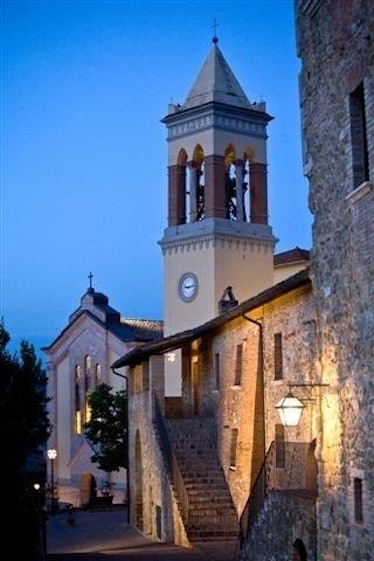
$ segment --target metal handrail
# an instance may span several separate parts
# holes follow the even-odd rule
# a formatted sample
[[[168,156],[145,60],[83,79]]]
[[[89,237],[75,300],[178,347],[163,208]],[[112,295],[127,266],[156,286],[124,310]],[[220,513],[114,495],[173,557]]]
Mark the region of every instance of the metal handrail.
[[[264,461],[252,487],[248,500],[239,520],[240,536],[240,541],[247,538],[259,512],[263,507],[267,494],[273,490],[287,492],[308,494],[310,496],[317,496],[317,490],[316,471],[314,478],[313,473],[314,464],[313,447],[310,443],[279,442],[272,442],[266,455]],[[281,454],[282,462],[277,461],[277,446]]]

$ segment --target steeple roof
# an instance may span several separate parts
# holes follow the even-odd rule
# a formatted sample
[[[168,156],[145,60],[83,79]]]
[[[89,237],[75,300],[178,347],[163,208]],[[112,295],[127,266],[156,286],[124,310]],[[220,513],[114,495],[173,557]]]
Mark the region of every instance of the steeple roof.
[[[194,108],[210,102],[217,102],[247,109],[253,109],[251,104],[224,57],[217,44],[218,39],[214,38],[213,45],[203,66],[194,84],[190,90],[184,103],[181,109],[184,110]]]

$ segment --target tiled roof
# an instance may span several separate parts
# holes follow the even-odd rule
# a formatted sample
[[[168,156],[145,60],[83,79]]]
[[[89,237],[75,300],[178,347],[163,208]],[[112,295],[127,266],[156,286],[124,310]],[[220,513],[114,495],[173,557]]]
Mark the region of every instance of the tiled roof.
[[[137,341],[151,341],[161,339],[163,336],[163,321],[159,320],[153,320],[130,318],[121,317],[121,325],[126,328],[131,329]]]
[[[278,266],[288,264],[293,264],[301,262],[310,261],[310,251],[308,250],[302,249],[297,246],[290,250],[274,255],[274,266]]]
[[[225,59],[216,43],[214,43],[202,68],[194,84],[190,90],[184,103],[182,106],[182,110],[194,108],[212,102],[217,102],[248,109],[254,109]]]

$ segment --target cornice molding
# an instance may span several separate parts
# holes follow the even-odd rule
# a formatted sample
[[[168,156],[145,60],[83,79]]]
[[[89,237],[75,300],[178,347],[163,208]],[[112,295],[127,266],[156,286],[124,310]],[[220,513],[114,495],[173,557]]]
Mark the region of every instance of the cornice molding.
[[[263,119],[247,118],[239,116],[232,116],[210,112],[201,115],[187,116],[182,120],[168,126],[168,141],[170,141],[185,137],[195,133],[214,128],[246,135],[265,139],[267,138],[266,127],[267,123]]]
[[[166,242],[162,244],[162,255],[174,255],[210,249],[218,248],[222,249],[246,251],[261,253],[267,253],[273,250],[276,240],[275,238],[265,239],[248,238],[246,239],[224,235],[219,235],[211,234],[195,239],[175,240]]]

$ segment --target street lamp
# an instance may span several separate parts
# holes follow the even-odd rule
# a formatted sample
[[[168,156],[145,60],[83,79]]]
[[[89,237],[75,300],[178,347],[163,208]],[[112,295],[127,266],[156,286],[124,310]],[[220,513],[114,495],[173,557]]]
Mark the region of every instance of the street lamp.
[[[54,449],[50,449],[47,451],[47,455],[51,463],[51,493],[50,512],[52,516],[55,512],[55,495],[54,474],[54,462],[57,456],[57,451]]]

